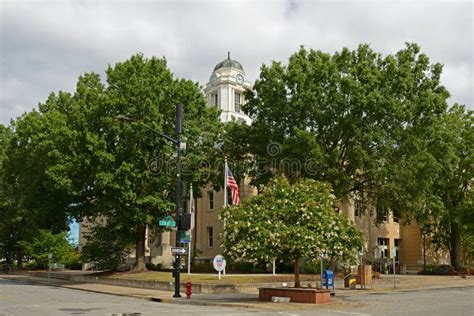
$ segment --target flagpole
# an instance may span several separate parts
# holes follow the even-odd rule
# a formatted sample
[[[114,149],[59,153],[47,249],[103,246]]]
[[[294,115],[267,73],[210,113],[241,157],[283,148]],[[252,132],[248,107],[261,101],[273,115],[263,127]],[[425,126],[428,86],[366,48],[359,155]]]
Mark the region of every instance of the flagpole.
[[[228,200],[227,181],[227,172],[228,168],[227,161],[227,157],[226,155],[224,161],[225,161],[224,166],[224,208],[227,208],[228,204]],[[225,239],[226,222],[226,219],[224,216],[223,225],[223,233]],[[225,265],[224,267],[224,276],[226,272],[225,269]]]
[[[192,274],[191,273],[191,268],[192,242],[192,238],[194,226],[195,225],[193,207],[194,200],[193,198],[193,194],[192,183],[190,186],[189,209],[189,211],[191,215],[191,224],[192,224],[190,228],[190,237],[188,247],[188,261],[187,270],[188,275]]]
[[[227,168],[228,170],[227,161],[227,156],[225,156],[224,173],[224,208],[228,206],[228,200],[227,183]],[[225,218],[224,221],[225,223]]]

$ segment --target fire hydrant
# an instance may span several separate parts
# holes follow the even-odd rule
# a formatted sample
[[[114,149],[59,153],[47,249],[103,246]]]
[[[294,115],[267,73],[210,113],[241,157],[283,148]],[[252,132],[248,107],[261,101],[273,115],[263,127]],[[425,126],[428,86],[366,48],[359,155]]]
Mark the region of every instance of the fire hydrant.
[[[185,284],[186,290],[186,298],[189,299],[191,298],[192,292],[192,283],[189,279]]]

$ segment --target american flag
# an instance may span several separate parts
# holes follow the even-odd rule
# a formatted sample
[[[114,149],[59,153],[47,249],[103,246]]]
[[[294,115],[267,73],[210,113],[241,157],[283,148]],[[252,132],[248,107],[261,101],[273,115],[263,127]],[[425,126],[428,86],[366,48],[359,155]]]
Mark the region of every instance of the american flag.
[[[231,172],[229,168],[227,166],[227,186],[231,189],[232,203],[234,205],[240,205],[240,199],[239,195],[240,191],[238,185]]]

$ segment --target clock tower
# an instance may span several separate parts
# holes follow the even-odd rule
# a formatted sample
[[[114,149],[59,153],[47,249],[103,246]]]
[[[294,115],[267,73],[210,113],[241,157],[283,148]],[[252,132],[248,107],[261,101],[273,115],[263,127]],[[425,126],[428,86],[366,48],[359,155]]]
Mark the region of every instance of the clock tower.
[[[244,102],[244,91],[251,88],[251,84],[246,78],[246,74],[241,64],[237,61],[230,58],[230,53],[229,51],[227,58],[216,65],[210,77],[209,82],[205,85],[204,92],[207,99],[208,106],[216,107],[221,110],[220,118],[222,122],[228,122],[233,120],[240,121],[249,125],[251,124],[251,119],[242,111],[241,107]]]

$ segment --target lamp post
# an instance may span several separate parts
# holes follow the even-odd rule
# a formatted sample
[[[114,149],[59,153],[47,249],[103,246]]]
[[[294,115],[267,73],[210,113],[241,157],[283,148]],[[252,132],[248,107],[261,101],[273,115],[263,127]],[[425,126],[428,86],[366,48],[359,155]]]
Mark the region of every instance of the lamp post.
[[[181,189],[181,157],[180,153],[184,144],[181,143],[183,109],[183,104],[176,104],[176,124],[175,126],[176,138],[171,137],[156,130],[143,123],[134,120],[123,115],[119,115],[118,118],[127,120],[139,125],[157,134],[171,142],[176,146],[176,168],[177,172],[176,177],[176,220],[177,224],[176,231],[176,247],[180,247],[181,218],[182,212]],[[175,292],[173,297],[181,297],[180,292],[180,255],[176,252],[174,266]]]
[[[176,106],[176,126],[175,124],[176,140],[175,144],[176,146],[176,167],[177,171],[176,182],[176,219],[177,223],[176,236],[176,247],[180,247],[181,217],[182,210],[181,201],[181,161],[180,157],[181,147],[181,141],[180,137],[182,133],[182,125],[183,105],[179,103]],[[181,297],[180,292],[180,256],[177,252],[175,255],[174,269],[175,285],[175,292],[173,296],[176,298]]]

